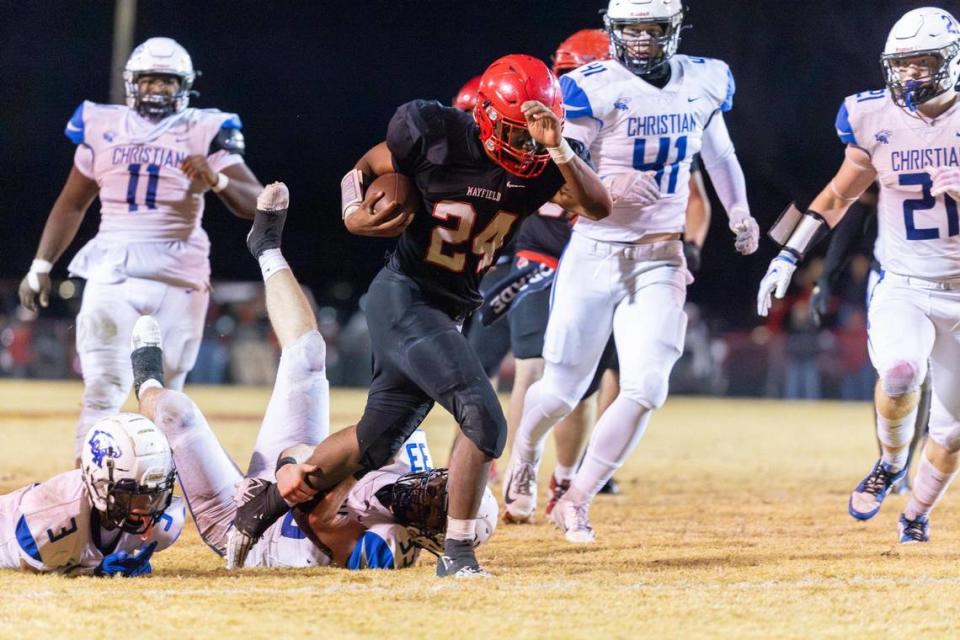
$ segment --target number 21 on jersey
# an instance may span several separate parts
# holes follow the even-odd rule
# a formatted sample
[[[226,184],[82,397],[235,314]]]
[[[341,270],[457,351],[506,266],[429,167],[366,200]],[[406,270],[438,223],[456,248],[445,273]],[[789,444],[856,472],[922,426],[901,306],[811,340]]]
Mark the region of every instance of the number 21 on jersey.
[[[470,241],[472,236],[471,252],[481,258],[476,271],[483,271],[492,264],[497,251],[502,245],[519,215],[504,211],[498,211],[487,226],[473,237],[472,233],[477,221],[477,213],[472,204],[453,201],[440,201],[435,205],[432,216],[442,221],[453,221],[455,226],[439,226],[434,228],[425,260],[429,263],[456,273],[462,273],[466,266],[467,252],[453,250],[450,245],[459,245]]]

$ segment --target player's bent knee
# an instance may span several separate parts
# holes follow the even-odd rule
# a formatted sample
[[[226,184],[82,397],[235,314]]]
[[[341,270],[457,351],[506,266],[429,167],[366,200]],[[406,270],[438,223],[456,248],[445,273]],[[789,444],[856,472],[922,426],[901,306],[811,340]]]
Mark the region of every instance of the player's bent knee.
[[[880,371],[881,383],[884,393],[893,398],[905,395],[917,390],[922,382],[925,373],[919,363],[907,360],[898,360]]]
[[[304,375],[325,371],[326,351],[325,341],[319,332],[311,330],[283,349],[282,358],[291,359],[296,369]]]
[[[83,402],[84,408],[91,410],[117,412],[125,400],[130,388],[124,384],[125,381],[108,376],[101,376],[84,382]]]
[[[169,437],[192,430],[199,423],[197,419],[198,409],[191,399],[181,392],[168,390],[164,390],[155,401],[154,418],[155,424]]]
[[[494,459],[500,457],[506,444],[507,432],[507,423],[498,399],[493,392],[478,388],[478,385],[470,385],[453,391],[455,409],[454,413],[464,435],[486,455]]]

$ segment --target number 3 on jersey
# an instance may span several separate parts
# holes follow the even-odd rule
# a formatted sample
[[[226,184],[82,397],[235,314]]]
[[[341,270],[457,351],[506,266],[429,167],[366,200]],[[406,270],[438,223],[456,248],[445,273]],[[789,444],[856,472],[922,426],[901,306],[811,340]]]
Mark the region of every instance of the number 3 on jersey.
[[[456,273],[463,272],[466,266],[466,252],[453,250],[449,245],[459,245],[469,241],[477,221],[476,209],[470,204],[452,201],[441,201],[436,204],[432,216],[442,221],[455,221],[455,226],[450,227],[438,226],[433,231],[425,260],[429,263]],[[476,271],[483,271],[492,264],[496,252],[502,245],[518,216],[507,211],[498,211],[489,224],[472,239],[471,252],[481,257]]]

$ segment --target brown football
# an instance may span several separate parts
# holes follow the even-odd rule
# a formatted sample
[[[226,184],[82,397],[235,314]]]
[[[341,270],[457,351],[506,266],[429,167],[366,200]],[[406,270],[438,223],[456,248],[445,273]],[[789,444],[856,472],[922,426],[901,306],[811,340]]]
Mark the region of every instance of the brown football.
[[[409,212],[416,212],[419,207],[420,201],[419,194],[413,182],[405,174],[395,173],[387,173],[377,177],[367,190],[367,194],[373,191],[381,191],[386,195],[374,204],[374,212],[377,212],[391,200],[398,202],[400,206],[397,211],[397,215]]]

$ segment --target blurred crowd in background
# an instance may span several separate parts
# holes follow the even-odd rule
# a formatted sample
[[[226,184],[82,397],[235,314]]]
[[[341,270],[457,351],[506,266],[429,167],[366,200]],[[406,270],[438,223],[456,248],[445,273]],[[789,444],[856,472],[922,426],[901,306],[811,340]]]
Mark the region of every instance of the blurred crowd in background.
[[[689,318],[685,352],[672,373],[671,393],[802,399],[834,398],[861,400],[871,399],[875,374],[868,357],[865,302],[870,261],[865,255],[854,255],[837,280],[827,313],[819,326],[810,316],[810,294],[822,271],[822,260],[813,259],[795,276],[793,288],[762,325],[733,327],[722,313],[689,301],[686,310]],[[280,349],[267,322],[262,282],[216,282],[214,286],[205,334],[196,365],[187,384],[272,384]],[[59,379],[80,378],[74,342],[74,320],[79,309],[82,280],[59,281],[49,307],[37,318],[18,305],[15,281],[0,281],[0,377]],[[318,297],[309,293],[327,346],[327,373],[332,386],[366,387],[371,376],[371,356],[362,296],[358,300],[350,284],[340,282]],[[501,368],[497,383],[501,390],[510,390],[514,368],[508,355]]]

